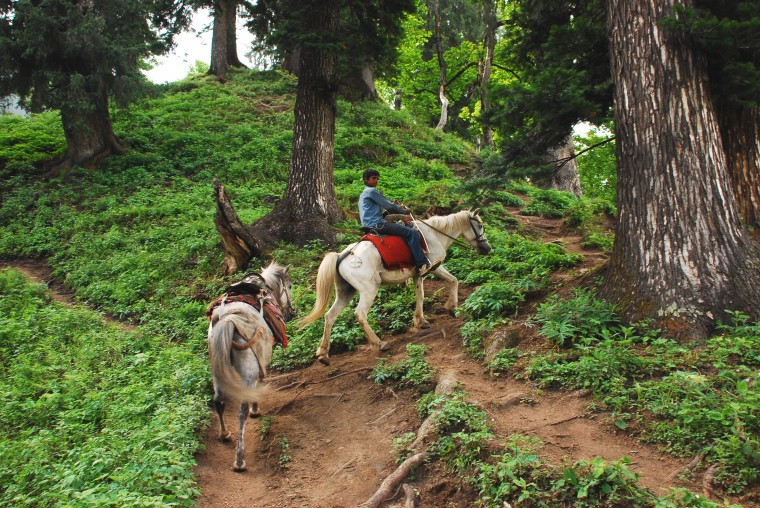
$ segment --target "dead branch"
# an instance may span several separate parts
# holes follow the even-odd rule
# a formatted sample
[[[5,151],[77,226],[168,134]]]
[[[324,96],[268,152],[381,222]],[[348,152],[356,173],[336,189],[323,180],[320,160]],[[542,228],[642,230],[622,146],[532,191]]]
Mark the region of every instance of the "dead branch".
[[[344,394],[340,394],[340,395],[331,405],[325,412],[326,414],[330,412],[335,405],[342,399]]]
[[[225,274],[230,274],[246,267],[253,256],[264,260],[269,257],[268,250],[257,237],[253,235],[248,226],[244,225],[237,214],[221,182],[215,178],[213,182],[216,204],[215,225],[220,235],[225,261]]]
[[[383,419],[397,410],[399,406],[394,406],[393,408],[371,422],[368,423],[368,425],[373,425]]]

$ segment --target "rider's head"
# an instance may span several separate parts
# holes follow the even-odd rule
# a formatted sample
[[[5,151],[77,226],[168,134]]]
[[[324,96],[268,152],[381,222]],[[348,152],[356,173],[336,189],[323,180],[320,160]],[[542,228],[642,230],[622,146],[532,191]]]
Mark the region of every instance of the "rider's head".
[[[372,187],[376,186],[380,175],[378,170],[373,169],[368,169],[363,172],[363,180],[365,184]]]

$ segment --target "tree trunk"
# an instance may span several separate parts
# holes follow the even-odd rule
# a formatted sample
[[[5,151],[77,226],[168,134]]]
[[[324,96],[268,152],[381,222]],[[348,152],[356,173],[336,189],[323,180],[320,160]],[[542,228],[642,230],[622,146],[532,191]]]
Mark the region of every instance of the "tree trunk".
[[[215,178],[213,182],[216,205],[215,224],[221,238],[225,261],[225,275],[234,273],[247,267],[252,257],[263,259],[269,257],[269,253],[277,246],[273,245],[265,246],[249,231],[249,227],[243,224],[236,213],[223,185]]]
[[[282,240],[301,245],[313,239],[321,239],[330,245],[334,244],[335,232],[331,226],[344,218],[335,196],[333,172],[334,166],[334,143],[336,108],[336,80],[337,58],[335,51],[322,45],[301,47],[300,71],[294,112],[295,116],[292,153],[285,195],[275,206],[273,210],[253,226],[257,236],[274,242]],[[308,19],[313,20],[313,34],[317,36],[338,31],[340,9],[336,0],[315,3]]]
[[[444,55],[442,36],[442,22],[438,0],[434,0],[433,5],[433,10],[435,29],[434,33],[436,50],[439,66],[439,97],[441,104],[441,112],[439,121],[435,129],[438,130],[443,130],[447,124],[448,108],[448,100],[445,94],[447,67]]]
[[[480,80],[480,89],[481,111],[480,116],[482,124],[482,145],[488,148],[494,148],[493,133],[491,127],[487,120],[482,120],[488,118],[491,108],[488,91],[493,60],[493,55],[496,43],[496,32],[498,24],[496,14],[496,5],[490,0],[484,0],[483,3],[486,28],[484,47],[485,51]]]
[[[235,1],[227,1],[228,6],[224,10],[224,18],[226,26],[226,42],[227,62],[228,66],[243,68],[248,68],[239,59],[237,48],[237,5]]]
[[[84,94],[90,98],[92,108],[88,109],[78,107],[62,106],[61,111],[62,124],[67,144],[67,151],[62,160],[51,165],[46,176],[52,178],[64,173],[74,165],[85,167],[94,165],[104,157],[115,154],[120,155],[124,153],[125,148],[113,131],[108,105],[107,88],[101,80],[93,86],[85,85]]]
[[[577,160],[574,156],[574,149],[572,135],[568,135],[562,143],[556,147],[550,150],[549,156],[555,165],[555,169],[552,175],[551,188],[562,191],[569,192],[580,198],[582,197],[582,191],[577,164]]]
[[[609,5],[612,75],[615,82],[615,118],[618,165],[618,226],[612,255],[600,294],[621,306],[624,317],[631,321],[651,318],[669,335],[678,338],[703,339],[712,331],[716,318],[725,318],[726,309],[745,312],[755,319],[760,317],[760,290],[758,250],[742,225],[731,186],[716,116],[708,95],[706,67],[684,35],[659,29],[657,22],[672,13],[674,0],[632,2],[624,0],[610,0]]]
[[[746,225],[756,231],[760,230],[760,106],[742,109],[720,104],[717,109],[720,122],[723,145],[726,154],[729,173],[734,192],[737,198],[739,211]]]
[[[228,39],[227,30],[228,28],[227,13],[230,7],[230,0],[217,0],[214,2],[211,56],[211,60],[208,74],[215,76],[218,81],[223,82],[226,80],[226,73],[229,65],[228,58]]]
[[[367,101],[375,101],[379,100],[379,95],[374,84],[374,73],[372,68],[369,64],[365,63],[360,66],[352,66],[346,75],[342,78],[339,91],[341,96],[350,102]]]

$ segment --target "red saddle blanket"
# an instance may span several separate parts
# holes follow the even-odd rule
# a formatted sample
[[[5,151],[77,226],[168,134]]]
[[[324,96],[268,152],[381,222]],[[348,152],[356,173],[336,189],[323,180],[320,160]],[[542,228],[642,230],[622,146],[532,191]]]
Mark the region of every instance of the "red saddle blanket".
[[[386,269],[393,270],[407,268],[413,268],[416,266],[410,249],[408,245],[401,237],[392,235],[384,236],[380,236],[373,234],[367,234],[361,237],[361,241],[371,241],[380,253],[383,264]]]

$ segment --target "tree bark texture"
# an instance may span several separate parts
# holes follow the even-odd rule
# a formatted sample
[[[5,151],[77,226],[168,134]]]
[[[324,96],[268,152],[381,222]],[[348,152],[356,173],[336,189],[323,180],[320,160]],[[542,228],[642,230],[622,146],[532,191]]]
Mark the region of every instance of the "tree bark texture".
[[[226,44],[227,62],[228,66],[243,68],[247,68],[239,59],[237,48],[237,4],[233,1],[229,1],[227,6],[224,11],[224,15],[226,27]]]
[[[493,61],[493,56],[496,44],[497,17],[495,3],[489,0],[483,0],[483,5],[486,28],[484,43],[484,58],[481,72],[480,81],[481,119],[487,118],[491,108],[488,88],[490,84],[490,78]],[[493,132],[490,124],[481,120],[483,137],[482,140],[482,145],[488,148],[494,148]]]
[[[227,33],[228,29],[227,12],[230,7],[230,2],[227,0],[218,0],[214,2],[211,54],[211,60],[208,74],[215,76],[218,81],[223,82],[226,80],[226,73],[229,65],[227,43],[228,45],[228,37]]]
[[[65,106],[61,108],[62,125],[67,143],[67,151],[63,160],[53,165],[47,173],[47,177],[55,177],[69,169],[73,164],[85,167],[95,164],[104,157],[114,154],[120,155],[124,153],[125,148],[113,131],[108,105],[107,87],[102,81],[92,79],[92,83],[84,85],[83,94],[90,98],[92,107],[87,110],[80,108]]]
[[[365,63],[359,66],[352,66],[348,71],[346,75],[341,78],[339,90],[341,97],[351,102],[368,101],[375,101],[379,100],[379,95],[374,84],[374,73],[372,68],[369,64]]]
[[[251,232],[248,227],[241,222],[228,196],[224,187],[219,180],[214,179],[213,183],[216,202],[215,224],[221,238],[222,247],[224,254],[225,266],[224,275],[231,274],[247,267],[252,257],[267,258],[274,245],[267,248]]]
[[[739,210],[746,226],[760,232],[760,106],[742,109],[719,104],[717,109],[719,118],[724,149],[726,155],[732,186],[737,199]]]
[[[334,142],[336,111],[336,82],[337,56],[335,51],[322,46],[311,45],[300,48],[300,70],[294,111],[295,119],[291,159],[285,195],[275,206],[273,210],[254,225],[257,236],[273,241],[284,240],[292,243],[303,244],[314,239],[321,239],[330,245],[334,243],[335,230],[331,226],[344,218],[343,213],[337,203],[334,186]],[[330,33],[338,30],[340,9],[336,0],[315,4],[311,16],[313,33],[325,32]]]
[[[618,165],[618,229],[605,283],[600,294],[619,304],[628,320],[653,318],[665,332],[674,337],[701,339],[711,332],[716,318],[723,317],[726,309],[743,311],[755,319],[760,318],[760,290],[757,249],[742,225],[729,179],[718,122],[708,94],[706,67],[684,35],[659,29],[657,21],[671,14],[674,0],[610,0],[609,5],[612,74],[615,84],[615,117]]]
[[[449,102],[445,94],[446,77],[447,73],[447,67],[444,55],[442,36],[442,21],[439,4],[438,0],[434,0],[433,5],[433,10],[435,29],[435,40],[436,52],[439,65],[439,99],[441,103],[441,112],[439,121],[435,129],[440,130],[444,129],[448,120],[448,106]]]
[[[577,160],[574,156],[574,149],[572,135],[568,135],[562,143],[549,151],[549,158],[555,165],[555,169],[552,175],[551,188],[562,191],[569,192],[580,198],[582,197],[582,191],[577,164]]]

